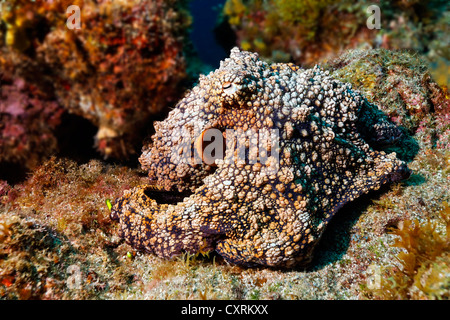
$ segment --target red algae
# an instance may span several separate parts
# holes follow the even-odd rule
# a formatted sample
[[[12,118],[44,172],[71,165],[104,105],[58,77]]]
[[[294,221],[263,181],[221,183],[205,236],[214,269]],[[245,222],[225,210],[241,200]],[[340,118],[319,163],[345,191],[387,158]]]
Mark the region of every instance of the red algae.
[[[56,100],[32,84],[19,77],[13,77],[5,72],[0,73],[2,84],[0,94],[0,163],[5,163],[14,164],[23,169],[31,169],[43,160],[58,150],[58,143],[57,139],[53,133],[61,122],[61,117],[64,112],[63,108],[56,102]]]
[[[0,297],[5,299],[50,299],[73,298],[96,298],[101,297],[108,283],[113,281],[115,286],[124,285],[127,278],[113,280],[114,276],[125,272],[117,264],[114,251],[120,244],[114,235],[114,226],[109,218],[109,211],[105,203],[105,199],[113,199],[126,189],[141,183],[143,179],[139,171],[104,164],[99,161],[92,161],[81,166],[70,160],[52,158],[36,169],[34,173],[25,183],[11,187],[2,182],[0,209]],[[107,271],[112,267],[117,269],[107,277]],[[14,198],[6,197],[13,192],[18,195]],[[103,263],[96,262],[101,257]]]
[[[445,1],[363,1],[311,1],[285,0],[269,1],[251,0],[247,1],[237,0],[226,0],[223,11],[223,20],[229,24],[237,38],[237,43],[242,49],[258,52],[263,57],[278,62],[292,61],[298,65],[310,66],[322,60],[338,57],[341,53],[351,49],[383,48],[392,50],[403,49],[411,49],[422,55],[440,86],[448,85],[449,64],[448,55],[448,8]],[[379,27],[371,27],[375,11],[370,8],[374,5],[379,8],[380,15],[378,19]]]
[[[445,112],[449,108],[450,102],[445,92],[433,79],[424,62],[418,55],[405,51],[393,51],[382,49],[374,49],[372,50],[351,50],[337,58],[331,60],[324,64],[325,68],[329,69],[335,78],[351,83],[357,89],[364,93],[371,102],[375,103],[397,124],[403,126],[413,133],[424,121],[430,127],[433,120],[430,116],[440,119]],[[437,122],[445,123],[445,119],[441,120]]]
[[[11,0],[2,13],[2,19],[7,26],[1,38],[6,39],[2,49],[4,53],[1,64],[13,70],[15,76],[21,77],[43,91],[52,93],[64,109],[87,119],[97,126],[96,147],[106,157],[125,159],[136,151],[153,116],[166,111],[169,106],[177,100],[182,92],[181,81],[186,78],[183,48],[186,30],[191,20],[181,1],[83,1],[35,1]],[[72,30],[66,27],[67,16],[65,12],[69,5],[78,5],[80,9],[81,28]]]

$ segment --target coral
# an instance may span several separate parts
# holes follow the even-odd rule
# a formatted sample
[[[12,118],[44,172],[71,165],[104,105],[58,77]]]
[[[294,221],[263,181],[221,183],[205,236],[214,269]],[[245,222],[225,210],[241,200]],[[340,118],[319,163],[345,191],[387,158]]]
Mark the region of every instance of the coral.
[[[223,19],[227,20],[236,33],[238,40],[237,44],[246,50],[258,52],[263,57],[278,62],[286,62],[287,56],[281,61],[275,59],[281,57],[280,52],[286,53],[297,65],[310,65],[317,62],[321,59],[331,56],[345,48],[352,48],[371,40],[375,33],[367,29],[365,23],[365,9],[369,4],[362,2],[341,1],[337,3],[329,0],[317,1],[300,1],[282,0],[268,1],[252,0],[244,2],[233,0],[229,0],[225,3],[223,11]],[[235,4],[241,2],[241,6]]]
[[[18,165],[16,170],[30,169],[33,168],[42,161],[54,153],[58,151],[58,142],[54,132],[61,122],[61,117],[64,112],[63,108],[52,98],[32,84],[19,77],[14,78],[5,73],[1,73],[0,104],[0,161],[4,166],[6,163]],[[1,175],[5,174],[2,169]]]
[[[450,56],[447,43],[448,44],[450,40],[449,31],[450,5],[445,1],[437,0],[428,0],[426,1],[400,1],[380,2],[380,6],[383,16],[388,22],[384,24],[386,29],[381,31],[383,40],[381,46],[390,50],[403,49],[411,49],[421,54],[426,62],[431,72],[437,83],[441,86],[449,86]]]
[[[5,48],[14,58],[15,73],[41,88],[45,86],[54,93],[61,105],[70,112],[84,117],[98,127],[96,138],[97,149],[105,156],[123,159],[134,153],[139,146],[151,117],[165,111],[168,106],[177,100],[181,91],[181,82],[185,77],[185,62],[182,49],[186,29],[190,22],[188,14],[182,1],[96,1],[90,0],[70,2],[64,1],[33,1],[14,0],[8,2],[2,18],[6,25]],[[81,28],[71,30],[66,27],[67,16],[65,12],[69,4],[79,5],[81,9]],[[36,70],[41,72],[36,78]]]
[[[157,186],[144,185],[127,192],[113,206],[111,217],[120,222],[121,234],[132,246],[169,258],[185,251],[192,253],[214,250],[230,262],[250,266],[292,266],[297,263],[308,264],[311,260],[313,250],[329,221],[343,205],[372,190],[378,190],[380,186],[409,176],[409,169],[395,155],[373,150],[369,145],[390,144],[402,137],[402,132],[377,108],[351,89],[350,85],[337,81],[319,68],[302,70],[291,64],[277,64],[270,66],[258,59],[259,55],[234,48],[219,69],[200,79],[199,84],[186,95],[164,121],[155,124],[156,131],[151,145],[146,147],[139,161]],[[209,130],[215,130],[220,136],[225,135],[226,147],[225,154],[213,156],[205,151],[212,146],[206,143]],[[277,141],[270,130],[279,132],[279,141],[269,146],[253,140],[268,138]],[[198,163],[190,153],[191,147],[197,151]],[[182,193],[171,197],[170,191],[177,190]],[[194,192],[189,197],[186,191]]]
[[[246,1],[228,0],[224,6],[222,19],[227,20],[237,35],[239,45],[244,49],[258,52],[265,58],[284,63],[288,59],[299,65],[311,65],[325,59],[337,57],[345,50],[359,48],[363,49],[380,47],[393,50],[398,49],[412,49],[423,55],[433,75],[441,86],[448,85],[450,59],[448,51],[448,33],[449,6],[448,2],[439,0],[423,1],[394,1],[373,3],[373,1],[343,1],[275,0],[271,1],[251,0]],[[366,23],[370,13],[366,12],[369,5],[379,5],[381,14],[381,29],[368,29]],[[290,57],[283,57],[283,61],[274,60],[282,56],[276,52],[283,52]]]
[[[229,23],[233,25],[239,25],[241,17],[245,12],[246,8],[244,4],[241,0],[232,0],[226,2],[223,9],[225,14],[229,17]]]

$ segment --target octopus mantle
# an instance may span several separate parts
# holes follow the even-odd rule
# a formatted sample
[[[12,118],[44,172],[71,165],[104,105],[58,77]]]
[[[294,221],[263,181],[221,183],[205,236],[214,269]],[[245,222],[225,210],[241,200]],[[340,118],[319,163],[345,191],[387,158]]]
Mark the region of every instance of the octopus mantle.
[[[342,206],[364,193],[378,189],[384,184],[401,180],[409,175],[408,167],[394,153],[388,154],[374,150],[377,146],[394,142],[403,134],[381,111],[352,89],[350,84],[339,82],[317,67],[305,70],[290,64],[268,64],[260,60],[256,54],[234,48],[229,58],[221,62],[220,68],[206,76],[201,76],[198,83],[176,106],[164,121],[155,123],[156,132],[152,137],[152,143],[144,147],[140,161],[144,170],[148,170],[151,183],[125,192],[114,204],[111,217],[119,222],[121,235],[131,245],[167,258],[186,252],[194,253],[215,250],[229,262],[249,266],[290,266],[310,263],[314,249],[331,218]],[[226,149],[208,153],[207,132],[220,133]],[[252,140],[263,132],[275,133],[268,148],[259,149]],[[233,132],[253,133],[232,136]]]

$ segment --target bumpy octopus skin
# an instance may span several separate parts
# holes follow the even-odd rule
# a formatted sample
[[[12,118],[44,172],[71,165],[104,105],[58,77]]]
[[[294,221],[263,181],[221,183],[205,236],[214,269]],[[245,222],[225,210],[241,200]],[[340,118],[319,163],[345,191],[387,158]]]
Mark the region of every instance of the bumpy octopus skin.
[[[156,132],[152,137],[152,143],[144,147],[140,161],[143,168],[148,170],[151,183],[127,191],[114,204],[110,217],[119,221],[121,236],[134,247],[168,258],[187,252],[194,253],[215,250],[229,262],[246,266],[290,267],[297,264],[305,265],[311,261],[313,250],[333,215],[344,205],[364,193],[378,189],[384,184],[401,180],[409,175],[409,168],[393,153],[387,154],[372,147],[394,141],[403,133],[372,105],[348,84],[337,81],[319,68],[304,70],[291,64],[268,64],[260,60],[256,54],[234,48],[218,69],[206,76],[201,76],[198,83],[176,106],[164,121],[155,123]],[[210,159],[202,153],[208,145],[203,143],[203,135],[210,129],[216,129],[222,133],[226,147],[223,157]],[[251,132],[258,137],[264,129],[279,133],[279,142],[267,148],[253,150],[256,146],[240,136],[230,136],[230,132]],[[238,141],[246,146],[245,157],[237,156],[239,149],[235,148]],[[190,156],[187,161],[179,161],[187,150]]]

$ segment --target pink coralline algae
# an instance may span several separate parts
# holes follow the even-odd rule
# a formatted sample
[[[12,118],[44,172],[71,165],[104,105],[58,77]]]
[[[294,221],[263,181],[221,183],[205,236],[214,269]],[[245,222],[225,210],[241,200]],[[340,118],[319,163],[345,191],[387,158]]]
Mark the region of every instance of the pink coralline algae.
[[[97,127],[96,144],[98,150],[106,157],[125,159],[139,148],[146,127],[154,115],[165,111],[170,104],[176,101],[182,92],[180,83],[186,77],[183,47],[185,31],[190,22],[188,13],[183,9],[181,1],[96,1],[90,0],[69,2],[65,1],[31,1],[11,0],[1,15],[6,28],[3,32],[4,59],[14,67],[16,75],[22,77],[34,85],[52,92],[65,110],[88,119]],[[72,4],[80,6],[81,29],[70,29],[65,25],[70,15],[66,13],[67,7]]]
[[[28,83],[23,79],[19,78],[11,79],[3,75],[2,80],[2,85],[0,91],[0,162],[15,164],[25,168],[30,169],[39,163],[45,158],[58,150],[58,143],[56,138],[53,133],[60,123],[62,115],[64,111],[57,102],[47,97],[34,86]]]
[[[437,123],[443,122],[439,119],[445,114],[444,110],[448,110],[449,100],[445,92],[433,79],[424,62],[417,55],[403,51],[391,51],[383,49],[375,49],[373,50],[355,50],[346,52],[339,57],[330,61],[325,65],[336,78],[349,82],[356,88],[366,95],[369,100],[379,106],[397,124],[403,126],[413,133],[417,130],[420,124],[426,123],[430,125],[431,118],[438,117]]]

